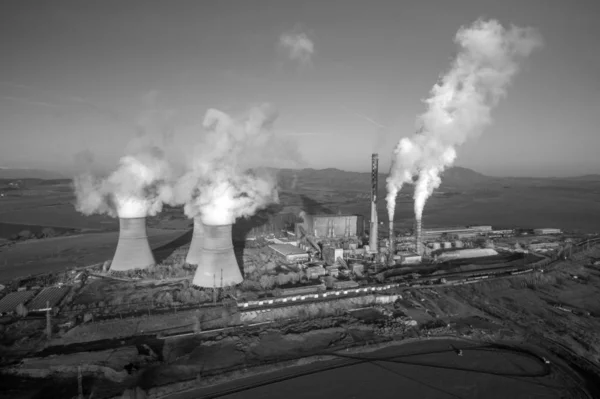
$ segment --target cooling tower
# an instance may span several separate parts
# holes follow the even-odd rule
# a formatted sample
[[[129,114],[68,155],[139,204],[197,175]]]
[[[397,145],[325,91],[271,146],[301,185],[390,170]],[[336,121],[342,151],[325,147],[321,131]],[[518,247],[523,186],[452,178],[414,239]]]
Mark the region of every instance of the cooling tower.
[[[142,218],[119,218],[120,229],[119,238],[115,254],[110,267],[110,271],[124,271],[138,269],[144,269],[156,263],[152,253],[148,240],[146,228],[146,220],[143,216]]]
[[[420,219],[415,220],[415,251],[417,254],[421,254],[422,238],[422,233],[421,228],[422,228]]]
[[[232,225],[208,225],[204,224],[203,229],[204,235],[197,269],[192,282],[195,286],[210,288],[216,287],[218,288],[241,283],[243,280],[234,252],[232,236]]]
[[[371,220],[369,240],[369,247],[376,252],[378,251],[378,227],[377,204],[378,174],[378,154],[372,154],[372,179],[371,202]]]
[[[198,265],[200,261],[201,257],[202,248],[204,235],[204,227],[199,215],[192,220],[194,220],[193,231],[192,239],[190,245],[186,258],[186,263],[194,265]]]

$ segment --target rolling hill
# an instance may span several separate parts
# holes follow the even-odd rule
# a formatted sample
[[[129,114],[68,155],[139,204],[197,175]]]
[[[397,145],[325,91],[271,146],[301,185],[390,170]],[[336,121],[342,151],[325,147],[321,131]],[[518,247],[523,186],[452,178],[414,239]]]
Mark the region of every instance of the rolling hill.
[[[46,180],[51,179],[63,179],[66,177],[56,172],[38,169],[28,169],[6,168],[0,168],[0,179],[42,179]]]

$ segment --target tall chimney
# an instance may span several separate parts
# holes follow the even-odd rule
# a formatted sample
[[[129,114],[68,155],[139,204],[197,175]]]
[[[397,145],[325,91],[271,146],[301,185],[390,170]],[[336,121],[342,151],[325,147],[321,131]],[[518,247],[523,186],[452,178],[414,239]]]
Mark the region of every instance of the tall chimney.
[[[192,238],[188,252],[186,258],[186,263],[193,265],[199,265],[201,257],[202,249],[204,234],[204,226],[199,215],[193,218],[193,233]]]
[[[232,236],[232,225],[210,225],[204,224],[204,237],[202,241],[202,249],[200,253],[200,258],[196,272],[193,279],[192,284],[196,286],[208,288],[213,288],[215,281],[219,281],[222,286],[236,285],[243,281],[243,277],[240,271],[234,252]]]
[[[110,268],[111,271],[124,271],[138,269],[143,269],[155,264],[155,260],[148,241],[146,226],[146,217],[139,218],[120,218],[119,221],[120,228],[118,244]]]
[[[378,227],[377,204],[378,178],[378,154],[374,153],[376,154],[372,154],[372,175],[371,204],[371,215],[370,234],[369,245],[372,250],[378,252]]]
[[[394,247],[394,224],[392,220],[390,220],[389,223],[389,233],[390,249],[393,249]]]
[[[421,228],[422,230],[421,220],[416,218],[415,223],[415,251],[417,254],[421,254],[422,240],[422,233]]]

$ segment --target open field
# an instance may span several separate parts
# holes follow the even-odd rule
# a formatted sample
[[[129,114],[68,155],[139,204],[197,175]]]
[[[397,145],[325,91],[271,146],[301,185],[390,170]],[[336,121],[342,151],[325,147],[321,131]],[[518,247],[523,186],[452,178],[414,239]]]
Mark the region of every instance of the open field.
[[[41,196],[14,199],[9,201],[5,198],[0,198],[0,222],[16,224],[25,224],[52,227],[61,227],[77,229],[118,230],[118,220],[102,215],[85,216],[77,212],[72,204],[73,198],[72,194],[66,193],[57,198],[39,197]]]
[[[358,353],[350,354],[350,358],[315,363],[230,382],[219,386],[196,390],[170,396],[179,399],[203,397],[230,392],[225,398],[274,398],[283,396],[291,398],[373,397],[382,398],[397,398],[400,391],[404,397],[433,398],[457,397],[464,398],[529,398],[533,397],[562,398],[565,390],[540,359],[527,353],[462,341],[448,340],[433,340],[394,346],[362,354]],[[460,348],[465,352],[463,357],[456,356],[453,347]]]
[[[3,251],[0,262],[0,282],[33,274],[55,272],[64,270],[70,267],[89,265],[111,259],[114,254],[118,238],[118,232],[104,232],[102,233],[92,233],[69,237],[60,237],[48,239],[20,242],[8,249]],[[156,249],[162,247],[181,236],[185,232],[176,230],[147,229],[151,248]]]

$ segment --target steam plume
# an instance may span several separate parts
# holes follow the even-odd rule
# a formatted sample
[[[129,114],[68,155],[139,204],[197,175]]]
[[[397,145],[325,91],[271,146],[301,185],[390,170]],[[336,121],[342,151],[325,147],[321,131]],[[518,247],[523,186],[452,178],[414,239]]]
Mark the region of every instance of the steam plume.
[[[298,61],[304,65],[309,64],[314,53],[314,42],[304,33],[288,33],[280,35],[279,46],[288,52],[288,57],[292,60]]]
[[[163,203],[172,201],[172,191],[170,183],[172,177],[169,163],[165,159],[161,150],[155,147],[141,149],[121,158],[117,169],[104,179],[100,178],[88,173],[75,177],[74,184],[76,199],[76,209],[86,215],[97,214],[106,214],[112,217],[129,218],[152,216],[161,211]]]
[[[254,161],[260,161],[258,155],[265,153],[260,149],[267,147],[273,135],[270,129],[278,114],[268,103],[254,108],[244,117],[236,119],[221,111],[209,108],[205,116],[203,125],[208,133],[193,161],[191,169],[176,183],[174,194],[174,203],[185,204],[184,211],[189,218],[201,215],[203,223],[210,225],[233,224],[236,218],[249,216],[272,202],[278,202],[277,186],[275,176],[263,169],[250,167]]]
[[[512,26],[507,30],[495,20],[486,21],[478,20],[470,27],[461,27],[456,35],[455,40],[459,47],[459,52],[450,69],[432,89],[430,98],[425,100],[428,110],[417,118],[418,132],[411,138],[402,138],[394,150],[390,175],[387,180],[387,207],[390,220],[393,220],[397,194],[405,183],[413,183],[413,177],[418,176],[415,189],[414,202],[415,217],[420,220],[426,200],[441,183],[440,174],[448,167],[452,165],[456,157],[456,148],[491,123],[490,111],[506,94],[506,90],[511,80],[518,71],[518,61],[529,54],[542,44],[541,37],[531,28],[521,28]]]

